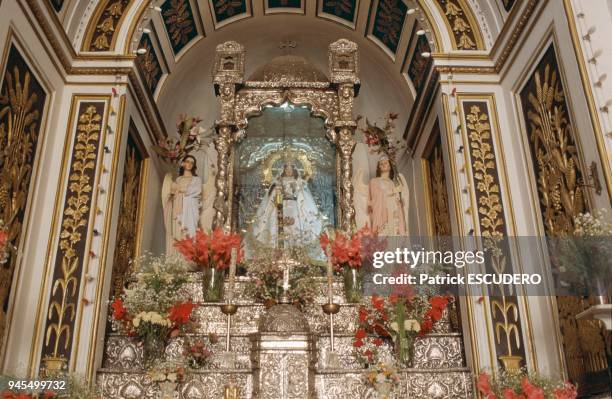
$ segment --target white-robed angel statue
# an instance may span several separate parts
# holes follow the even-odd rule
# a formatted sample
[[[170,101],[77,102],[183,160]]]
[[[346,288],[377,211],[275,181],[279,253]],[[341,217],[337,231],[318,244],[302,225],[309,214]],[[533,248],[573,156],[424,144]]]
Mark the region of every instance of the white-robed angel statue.
[[[259,241],[272,247],[279,247],[279,222],[282,223],[282,236],[285,246],[293,246],[297,244],[309,244],[318,239],[323,225],[321,215],[305,180],[301,178],[296,168],[290,164],[284,164],[282,173],[276,177],[268,189],[256,212],[252,231],[255,238]]]
[[[361,181],[362,171],[358,171],[355,181],[355,205],[356,213],[365,213],[366,208],[369,215],[368,225],[382,236],[409,236],[408,216],[409,204],[409,195],[408,186],[404,176],[400,173],[395,171],[387,157],[383,157],[377,162],[376,176],[366,185]],[[367,194],[367,208],[365,199]]]
[[[166,231],[166,253],[170,254],[175,252],[174,245],[174,241],[182,239],[188,236],[195,236],[196,231],[199,226],[200,213],[202,206],[202,192],[203,188],[202,181],[196,174],[197,167],[195,157],[188,155],[182,159],[178,178],[173,180],[171,174],[166,174],[162,188],[162,201]]]

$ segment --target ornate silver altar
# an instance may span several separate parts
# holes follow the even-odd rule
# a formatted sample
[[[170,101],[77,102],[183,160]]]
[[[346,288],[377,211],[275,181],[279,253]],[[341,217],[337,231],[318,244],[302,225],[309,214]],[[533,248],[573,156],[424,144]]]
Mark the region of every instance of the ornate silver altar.
[[[342,281],[338,279],[334,282],[333,293],[334,301],[341,304],[340,311],[335,317],[335,350],[339,354],[340,368],[327,369],[325,360],[330,344],[328,320],[320,306],[328,301],[325,277],[317,285],[318,293],[315,303],[304,307],[301,313],[291,305],[283,305],[269,313],[264,306],[248,298],[244,291],[247,278],[241,277],[237,279],[235,299],[239,307],[232,323],[231,346],[236,353],[236,361],[233,369],[223,369],[221,356],[225,347],[225,342],[219,342],[211,348],[215,354],[211,363],[202,370],[188,373],[186,381],[179,385],[177,398],[186,399],[196,398],[223,399],[223,389],[229,382],[240,387],[240,398],[283,398],[354,399],[376,398],[368,390],[363,377],[367,370],[354,360],[352,344],[357,321],[358,305],[344,302]],[[413,368],[401,370],[401,383],[399,389],[394,392],[392,398],[431,399],[472,399],[472,377],[465,364],[460,333],[452,332],[448,323],[443,323],[432,333],[416,341]],[[111,333],[107,338],[102,369],[97,374],[104,398],[156,398],[160,391],[156,383],[152,382],[143,369],[142,347],[132,338]],[[226,319],[219,309],[218,303],[202,303],[201,275],[194,272],[191,290],[199,305],[196,317],[200,320],[196,334],[203,337],[212,332],[223,336],[226,326]],[[182,337],[178,338],[167,347],[165,357],[169,359],[180,357]],[[299,386],[301,390],[278,391],[279,386]]]

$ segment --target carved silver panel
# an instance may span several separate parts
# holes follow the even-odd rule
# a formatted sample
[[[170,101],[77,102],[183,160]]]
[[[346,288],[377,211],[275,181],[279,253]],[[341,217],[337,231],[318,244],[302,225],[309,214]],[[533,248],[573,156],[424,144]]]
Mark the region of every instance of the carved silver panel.
[[[460,334],[450,334],[442,335],[435,334],[416,340],[415,345],[413,367],[420,369],[439,369],[463,367],[463,355],[462,340]]]
[[[216,399],[223,398],[225,385],[231,384],[240,387],[240,399],[248,399],[252,397],[252,377],[250,372],[240,372],[234,371],[224,372],[214,371],[212,372],[195,372],[186,376],[186,380],[177,386],[177,392],[174,398],[183,399]],[[121,373],[102,370],[98,375],[98,383],[103,398],[114,399],[156,399],[160,397],[160,388],[158,383],[152,382],[146,374],[140,373]]]
[[[104,360],[103,364],[105,368],[116,370],[142,370],[143,358],[143,347],[135,340],[124,336],[116,335],[108,335],[106,343]]]
[[[405,377],[408,391],[411,399],[449,399],[472,398],[472,387],[471,374],[467,371],[448,371],[446,372],[411,372],[405,373]]]

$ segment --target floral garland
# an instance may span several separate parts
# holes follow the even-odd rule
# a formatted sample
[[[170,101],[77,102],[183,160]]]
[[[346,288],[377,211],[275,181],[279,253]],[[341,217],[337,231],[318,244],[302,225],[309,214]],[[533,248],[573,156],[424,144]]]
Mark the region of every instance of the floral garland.
[[[207,135],[205,129],[197,125],[203,120],[197,117],[189,117],[185,114],[181,114],[176,124],[178,139],[162,138],[157,144],[152,146],[153,150],[165,161],[176,164],[192,151],[196,151],[209,145],[212,141],[212,128]]]
[[[440,321],[449,302],[448,298],[444,296],[435,296],[429,297],[405,293],[405,295],[393,294],[387,297],[372,296],[369,301],[360,306],[358,313],[358,328],[355,333],[353,344],[355,357],[361,364],[370,365],[379,362],[379,350],[385,344],[393,343],[399,362],[403,364],[409,363],[412,358],[415,339],[419,336],[423,336],[431,331],[437,322]]]
[[[184,256],[186,260],[193,262],[202,270],[209,268],[214,268],[218,270],[223,270],[228,269],[231,261],[231,253],[233,248],[240,249],[241,243],[241,236],[238,234],[226,233],[222,228],[217,228],[212,233],[208,234],[201,229],[197,229],[195,237],[188,237],[184,239],[175,241],[174,247]],[[236,262],[240,262],[243,252],[239,250]]]
[[[518,373],[502,372],[497,379],[493,379],[489,374],[483,372],[478,375],[476,385],[477,389],[482,395],[484,399],[572,399],[577,398],[577,390],[575,386],[569,382],[561,382],[535,375],[529,375],[520,372]]]

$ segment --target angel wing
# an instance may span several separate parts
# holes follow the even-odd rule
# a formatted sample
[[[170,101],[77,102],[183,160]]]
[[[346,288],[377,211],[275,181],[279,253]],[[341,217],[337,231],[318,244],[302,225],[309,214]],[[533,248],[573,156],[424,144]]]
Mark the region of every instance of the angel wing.
[[[399,173],[399,177],[401,189],[401,196],[406,229],[406,235],[410,236],[409,231],[409,207],[410,193],[408,189],[407,181],[402,173]]]
[[[172,173],[167,173],[164,177],[161,192],[161,196],[165,228],[166,232],[166,249],[167,253],[171,253],[173,237],[172,218],[172,202],[170,201],[171,197],[171,190],[173,182]]]
[[[215,182],[215,174],[213,169],[208,175],[207,179],[202,186],[202,205],[200,213],[200,227],[205,231],[210,231],[212,228],[212,224],[215,211],[213,206],[216,195]]]
[[[353,179],[354,193],[354,201],[355,217],[356,227],[359,229],[367,225],[371,225],[368,212],[369,194],[369,185],[363,182],[363,178],[365,172],[363,168],[359,168],[356,173]]]

